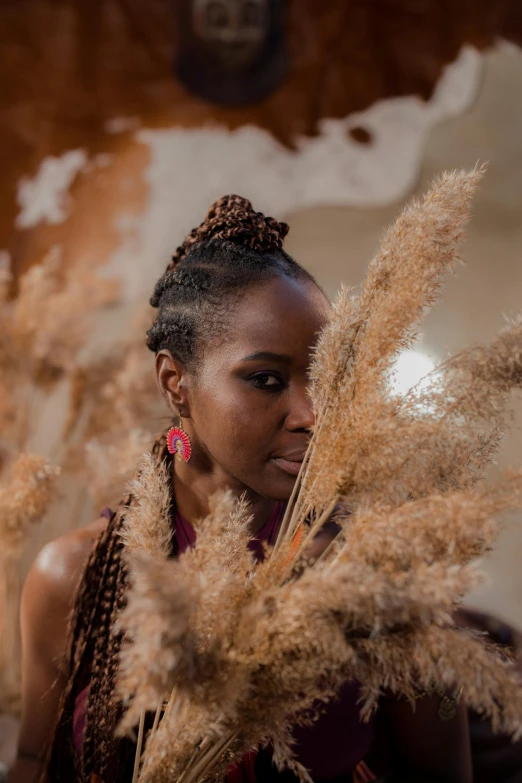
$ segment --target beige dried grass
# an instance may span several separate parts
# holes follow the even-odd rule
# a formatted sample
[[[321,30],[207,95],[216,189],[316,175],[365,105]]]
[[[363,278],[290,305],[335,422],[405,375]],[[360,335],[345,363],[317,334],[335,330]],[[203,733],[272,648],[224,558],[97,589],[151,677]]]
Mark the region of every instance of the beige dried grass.
[[[41,522],[53,500],[57,497],[58,468],[50,466],[42,457],[22,453],[15,461],[4,484],[0,488],[0,704],[3,709],[16,712],[19,708],[21,665],[21,647],[19,625],[19,605],[21,590],[20,555],[33,527]]]
[[[416,500],[409,500],[397,508],[375,507],[359,510],[344,519],[338,515],[338,521],[343,523],[343,534],[347,545],[332,560],[345,556],[354,561],[359,560],[383,569],[408,570],[421,564],[442,561],[446,563],[464,564],[487,553],[491,548],[501,529],[499,514],[522,505],[522,473],[510,471],[493,486],[482,485],[477,488],[434,493]]]
[[[142,456],[151,446],[157,430],[163,426],[164,413],[157,390],[153,368],[153,356],[149,361],[143,353],[143,336],[145,325],[151,321],[150,310],[140,308],[127,340],[111,347],[108,353],[76,367],[71,375],[70,404],[64,431],[65,449],[64,461],[76,475],[81,475],[97,509],[117,503],[127,482],[131,479]]]
[[[102,436],[90,438],[85,444],[80,447],[77,461],[73,468],[75,473],[85,470],[85,480],[96,509],[115,506],[121,498],[122,490],[131,480],[134,475],[137,465],[150,447],[152,438],[150,432],[137,428],[133,428],[125,432],[111,431]],[[69,455],[69,461],[72,457],[72,450]]]
[[[6,484],[0,487],[0,539],[2,546],[2,557],[14,557],[18,556],[33,525],[40,522],[51,502],[56,497],[57,481],[60,472],[57,467],[52,467],[41,457],[21,453],[12,466]]]
[[[15,709],[20,689],[20,651],[18,645],[19,606],[21,586],[19,561],[31,527],[43,518],[45,509],[57,486],[57,471],[49,467],[43,458],[27,456],[24,452],[39,450],[38,437],[42,408],[55,390],[57,381],[67,381],[79,363],[81,354],[89,337],[94,314],[115,300],[117,289],[116,282],[95,277],[90,266],[84,264],[64,265],[59,248],[54,248],[19,278],[17,295],[13,296],[12,277],[6,265],[0,271],[0,556],[7,559],[4,571],[7,579],[0,609],[0,620],[9,650],[0,661],[0,680],[9,683],[9,697],[0,695],[0,709]],[[62,433],[56,440],[58,446],[53,452],[44,442],[40,448],[52,464],[63,462],[82,437],[83,410],[74,431]],[[75,506],[81,509],[85,499],[81,492]],[[69,483],[63,486],[66,492],[73,492]],[[13,465],[11,477],[7,474],[8,465]]]
[[[123,691],[130,707],[121,728],[128,730],[145,710],[156,710],[170,688],[173,693],[167,713],[145,746],[140,782],[216,780],[247,750],[271,740],[278,763],[292,766],[304,781],[310,778],[291,755],[291,724],[308,719],[318,699],[327,700],[346,679],[356,678],[364,690],[363,715],[369,716],[383,687],[411,700],[422,690],[464,684],[467,703],[516,736],[522,721],[522,685],[515,672],[494,648],[452,626],[452,612],[481,577],[474,559],[490,549],[498,530],[497,514],[521,503],[522,473],[513,471],[492,487],[478,484],[509,420],[509,396],[522,382],[522,322],[514,321],[492,344],[462,352],[439,368],[435,383],[423,392],[393,398],[389,393],[389,371],[397,351],[409,345],[424,309],[435,301],[443,275],[455,266],[472,195],[483,171],[443,175],[424,199],[409,206],[387,234],[359,297],[344,289],[334,305],[331,320],[318,342],[311,374],[316,424],[305,463],[283,521],[277,543],[264,562],[254,566],[247,551],[247,509],[232,510],[230,497],[218,500],[210,519],[199,525],[197,546],[174,561],[135,560],[128,605],[120,625],[134,641],[122,650]],[[343,532],[316,563],[306,562],[306,547],[334,510]],[[151,490],[135,486],[136,497]],[[141,525],[139,513],[132,524]]]
[[[143,458],[138,476],[130,482],[129,487],[130,494],[134,496],[135,500],[130,506],[123,523],[121,537],[127,553],[139,555],[143,554],[165,559],[169,556],[171,549],[172,530],[170,524],[170,513],[171,497],[168,484],[167,470],[165,463],[157,465],[151,454],[147,453]]]
[[[44,258],[41,263],[31,267],[20,279],[20,291],[15,303],[13,317],[17,348],[32,360],[34,374],[41,379],[54,379],[65,371],[70,371],[76,364],[79,351],[84,346],[86,335],[86,318],[90,318],[95,311],[116,301],[118,294],[118,284],[113,280],[103,279],[93,274],[92,267],[86,264],[65,268],[61,258],[61,249],[55,246]]]
[[[160,416],[160,408],[153,369],[154,359],[151,354],[148,358],[143,351],[143,335],[152,322],[151,308],[139,307],[130,326],[128,338],[111,347],[107,354],[92,359],[86,364],[76,366],[71,377],[70,407],[65,432],[73,431],[80,414],[87,418],[82,428],[88,438],[100,438],[108,430],[124,434],[139,425],[142,430],[150,431],[158,429],[157,421]]]

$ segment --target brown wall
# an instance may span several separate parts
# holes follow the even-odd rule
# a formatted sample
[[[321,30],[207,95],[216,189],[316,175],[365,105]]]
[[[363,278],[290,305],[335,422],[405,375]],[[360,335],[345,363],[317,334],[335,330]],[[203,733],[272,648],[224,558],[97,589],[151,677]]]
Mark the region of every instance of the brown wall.
[[[148,127],[198,126],[212,119],[233,128],[251,122],[271,130],[283,143],[291,145],[298,134],[316,134],[321,117],[344,117],[387,96],[415,94],[429,98],[445,64],[455,59],[464,41],[483,49],[499,38],[522,43],[522,14],[518,0],[426,0],[422,3],[402,0],[372,3],[355,0],[287,0],[287,21],[290,62],[290,73],[280,88],[267,99],[248,109],[221,109],[190,95],[173,76],[172,65],[180,32],[174,25],[171,0],[22,0],[3,3],[0,12],[0,49],[4,61],[0,69],[0,247],[9,250],[16,268],[21,269],[34,262],[49,243],[68,235],[68,224],[50,231],[40,227],[22,231],[14,229],[17,184],[22,176],[34,175],[43,158],[81,147],[90,154],[119,152],[126,139],[109,134],[106,122],[116,117],[132,117]],[[89,202],[89,213],[104,208],[103,197]],[[365,134],[354,134],[362,142]]]

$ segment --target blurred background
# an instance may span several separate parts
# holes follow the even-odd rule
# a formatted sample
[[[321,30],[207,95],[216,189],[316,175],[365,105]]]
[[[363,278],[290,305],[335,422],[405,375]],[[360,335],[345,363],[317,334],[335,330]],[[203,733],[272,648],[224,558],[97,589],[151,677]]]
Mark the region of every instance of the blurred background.
[[[332,298],[342,282],[358,287],[384,230],[412,194],[420,193],[441,170],[488,162],[489,168],[475,205],[462,265],[448,282],[441,301],[426,319],[416,348],[398,360],[396,384],[407,389],[451,351],[491,337],[522,305],[522,7],[515,0],[166,0],[16,0],[0,7],[0,372],[0,480],[5,502],[17,485],[16,460],[22,451],[34,454],[63,470],[57,482],[38,461],[28,472],[35,493],[47,481],[40,514],[18,518],[15,544],[3,545],[0,596],[0,713],[16,716],[19,702],[19,641],[16,629],[20,590],[29,565],[45,542],[73,527],[91,521],[105,504],[115,503],[148,440],[167,420],[154,385],[152,357],[143,345],[150,292],[173,251],[216,198],[233,191],[251,199],[255,207],[290,223],[288,250],[313,273]],[[485,565],[491,582],[468,601],[522,630],[522,526],[516,517]],[[522,463],[522,406],[515,401],[514,425],[491,472]],[[0,728],[0,759],[8,734]]]

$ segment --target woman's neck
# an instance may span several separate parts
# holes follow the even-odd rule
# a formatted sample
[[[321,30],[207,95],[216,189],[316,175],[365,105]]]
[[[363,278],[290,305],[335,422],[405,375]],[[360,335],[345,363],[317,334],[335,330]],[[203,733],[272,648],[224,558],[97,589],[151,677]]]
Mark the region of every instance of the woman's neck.
[[[243,486],[234,486],[229,477],[215,473],[210,473],[202,475],[190,470],[188,465],[180,464],[173,461],[172,468],[172,483],[177,511],[190,523],[206,517],[209,513],[209,501],[214,493],[230,489],[238,498],[244,494],[250,506],[250,511],[252,518],[250,525],[250,532],[253,536],[264,526],[273,512],[277,502],[263,497]]]

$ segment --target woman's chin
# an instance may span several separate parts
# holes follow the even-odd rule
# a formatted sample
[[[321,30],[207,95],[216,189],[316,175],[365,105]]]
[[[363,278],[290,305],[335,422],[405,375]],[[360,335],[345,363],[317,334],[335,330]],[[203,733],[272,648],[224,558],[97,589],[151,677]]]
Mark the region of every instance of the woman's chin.
[[[297,477],[282,470],[272,463],[275,470],[269,470],[270,475],[264,483],[263,489],[258,493],[271,500],[284,502],[288,501],[294,488]]]

